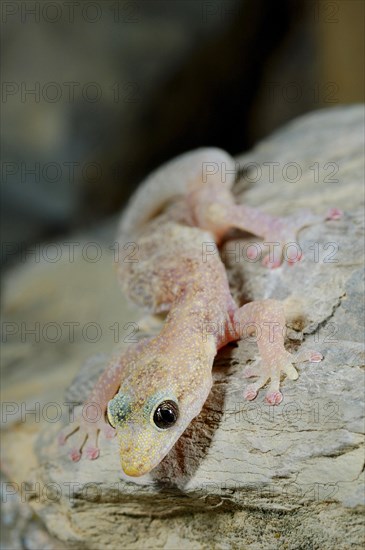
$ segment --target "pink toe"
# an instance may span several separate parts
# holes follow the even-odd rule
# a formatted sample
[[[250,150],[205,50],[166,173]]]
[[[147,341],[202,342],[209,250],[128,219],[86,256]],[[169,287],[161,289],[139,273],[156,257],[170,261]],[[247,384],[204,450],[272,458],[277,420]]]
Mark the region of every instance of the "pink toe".
[[[257,391],[252,389],[246,389],[244,393],[244,399],[246,399],[250,401],[255,399],[257,395]]]
[[[331,220],[337,220],[342,218],[343,216],[343,211],[340,209],[336,208],[332,208],[328,210],[326,217],[326,219]]]
[[[317,352],[312,352],[310,358],[310,362],[314,362],[315,363],[319,362],[323,359],[323,355],[321,353]]]
[[[302,253],[300,253],[297,257],[289,259],[288,258],[288,263],[291,267],[300,261],[302,261],[304,257],[304,254]]]
[[[283,396],[280,391],[275,391],[267,394],[265,398],[266,402],[270,404],[271,405],[275,405],[280,404],[283,398]]]
[[[247,249],[247,255],[248,259],[253,259],[253,260],[257,259],[258,253],[258,252],[256,247],[250,247],[250,245]]]
[[[266,256],[263,260],[261,264],[269,269],[274,269],[280,267],[281,263],[279,260],[275,260],[271,261],[270,260],[269,256]]]
[[[90,460],[94,460],[98,458],[99,456],[99,449],[96,447],[90,446],[85,449],[85,453],[86,457]]]
[[[73,462],[77,462],[79,461],[81,457],[81,453],[79,449],[73,448],[70,452],[70,457]]]

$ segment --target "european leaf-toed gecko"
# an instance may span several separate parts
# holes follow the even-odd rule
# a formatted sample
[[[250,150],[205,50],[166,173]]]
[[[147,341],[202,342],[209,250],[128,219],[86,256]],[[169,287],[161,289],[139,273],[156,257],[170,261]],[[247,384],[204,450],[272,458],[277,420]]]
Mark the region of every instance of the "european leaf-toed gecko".
[[[217,351],[229,342],[239,339],[247,326],[258,331],[257,341],[261,362],[255,373],[247,372],[248,376],[257,376],[257,380],[245,389],[245,399],[253,400],[260,389],[270,380],[265,400],[272,405],[279,404],[283,398],[279,388],[282,373],[294,380],[298,375],[293,363],[307,360],[318,363],[322,355],[311,350],[294,355],[285,350],[283,331],[285,320],[282,303],[272,299],[252,302],[238,308],[231,295],[224,266],[218,254],[212,252],[230,228],[240,228],[279,245],[271,256],[264,259],[264,264],[272,268],[281,265],[285,243],[295,242],[299,228],[324,219],[338,219],[342,212],[334,208],[322,217],[305,210],[286,218],[276,218],[251,207],[235,204],[230,190],[235,178],[235,162],[226,152],[215,148],[205,148],[187,153],[162,166],[148,177],[132,198],[121,223],[119,241],[121,247],[133,242],[133,253],[119,262],[117,269],[122,288],[133,301],[154,313],[167,311],[167,317],[159,335],[133,345],[120,355],[113,358],[96,384],[83,408],[78,413],[67,434],[59,437],[62,444],[70,437],[73,444],[70,454],[73,461],[79,460],[82,452],[91,460],[99,456],[98,435],[101,431],[107,438],[118,434],[122,469],[128,476],[141,476],[157,466],[202,408],[212,386],[212,366]],[[222,331],[209,330],[213,326],[224,326]],[[97,414],[84,414],[93,407],[97,409]]]

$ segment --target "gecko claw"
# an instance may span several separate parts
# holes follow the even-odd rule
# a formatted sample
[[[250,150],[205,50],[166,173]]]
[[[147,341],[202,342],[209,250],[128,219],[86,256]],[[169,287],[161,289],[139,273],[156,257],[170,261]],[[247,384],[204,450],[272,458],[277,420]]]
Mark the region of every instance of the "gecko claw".
[[[262,265],[270,269],[275,269],[281,266],[281,259],[277,259],[272,261],[270,261],[270,255],[266,255],[268,256],[265,256],[262,262]]]
[[[248,259],[255,260],[256,260],[257,256],[257,249],[256,247],[248,246],[246,254]]]
[[[257,392],[258,393],[256,389],[248,387],[244,392],[244,399],[250,401],[254,400],[257,396]]]
[[[86,458],[90,460],[94,460],[98,458],[100,453],[99,449],[97,447],[93,446],[88,446],[85,450],[85,454]]]
[[[317,352],[312,352],[310,356],[309,361],[313,363],[317,363],[323,360],[323,355],[321,353]]]
[[[330,208],[327,213],[325,219],[328,220],[338,220],[342,218],[344,214],[344,213],[341,209],[335,208]]]
[[[69,455],[70,457],[73,462],[77,462],[79,461],[81,457],[81,453],[79,449],[74,448],[70,451]]]
[[[283,396],[281,392],[279,391],[273,391],[266,394],[265,400],[268,404],[272,405],[276,405],[280,404],[283,399]]]
[[[297,257],[293,258],[289,258],[287,261],[289,265],[289,266],[293,266],[297,263],[303,260],[304,256],[304,255],[301,251],[300,253]]]

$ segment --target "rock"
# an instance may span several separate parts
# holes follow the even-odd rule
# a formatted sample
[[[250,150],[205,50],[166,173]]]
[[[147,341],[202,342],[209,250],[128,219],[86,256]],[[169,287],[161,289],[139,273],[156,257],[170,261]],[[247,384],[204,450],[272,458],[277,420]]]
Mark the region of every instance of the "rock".
[[[61,424],[50,420],[51,412],[62,411],[64,423],[69,415],[63,394],[73,375],[77,376],[67,392],[67,400],[82,401],[86,387],[99,375],[102,356],[78,372],[78,364],[95,351],[108,353],[113,345],[115,322],[121,327],[137,321],[140,315],[119,294],[110,265],[112,252],[108,247],[114,236],[110,226],[100,235],[88,235],[79,243],[98,242],[103,255],[98,263],[87,262],[81,252],[72,264],[64,256],[57,265],[46,262],[21,266],[7,277],[6,323],[53,322],[63,326],[64,320],[79,322],[82,328],[92,320],[102,328],[102,336],[97,343],[77,329],[72,347],[64,335],[52,345],[43,336],[35,347],[29,340],[22,343],[19,334],[8,335],[5,345],[5,390],[9,409],[3,433],[3,461],[5,473],[53,538],[68,548],[231,548],[362,548],[363,481],[363,310],[360,299],[363,291],[363,215],[360,205],[363,182],[363,111],[361,105],[316,112],[296,120],[258,145],[254,150],[238,158],[242,175],[235,188],[237,199],[276,214],[287,214],[306,206],[320,213],[335,205],[346,212],[341,221],[326,221],[301,230],[299,242],[305,257],[300,263],[269,271],[258,262],[242,261],[249,242],[259,242],[248,235],[234,234],[221,250],[237,301],[274,297],[284,300],[288,318],[287,345],[291,351],[311,347],[325,355],[321,364],[299,364],[299,380],[283,382],[284,401],[277,407],[265,405],[262,392],[254,402],[243,401],[243,365],[256,361],[256,344],[248,339],[226,347],[217,357],[214,368],[214,386],[203,410],[158,467],[144,478],[130,479],[120,470],[117,441],[103,442],[100,460],[71,463],[55,441]],[[21,402],[41,408],[39,417],[25,420]],[[25,377],[33,382],[25,386],[20,383]]]

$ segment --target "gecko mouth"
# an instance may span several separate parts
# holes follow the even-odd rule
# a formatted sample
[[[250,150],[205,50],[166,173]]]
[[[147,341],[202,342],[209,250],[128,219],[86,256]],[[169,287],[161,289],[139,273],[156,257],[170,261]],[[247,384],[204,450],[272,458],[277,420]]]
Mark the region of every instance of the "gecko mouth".
[[[140,477],[148,473],[156,467],[158,466],[162,459],[168,452],[172,445],[167,450],[163,455],[159,454],[158,456],[152,456],[152,453],[145,453],[142,457],[141,454],[133,456],[121,456],[121,467],[123,471],[127,476],[134,477]]]
[[[121,449],[121,468],[125,474],[131,477],[140,477],[148,473],[159,465],[162,460],[169,452],[177,439],[174,438],[165,446],[163,450],[160,447],[160,452],[156,456],[150,449],[144,453],[137,453],[132,457],[125,453]]]
[[[128,476],[133,477],[139,477],[144,475],[148,473],[152,468],[148,467],[136,467],[130,464],[126,465],[122,464],[122,468],[124,473]]]

